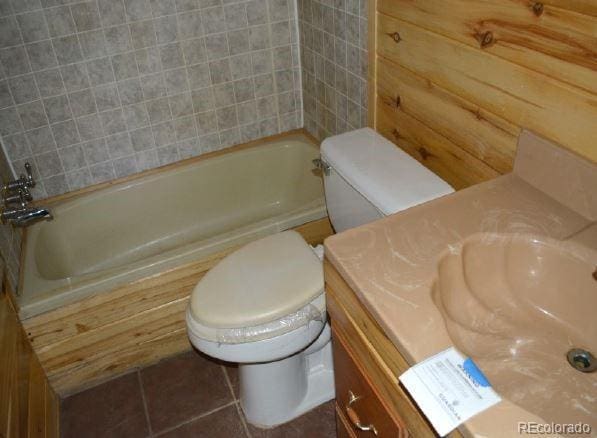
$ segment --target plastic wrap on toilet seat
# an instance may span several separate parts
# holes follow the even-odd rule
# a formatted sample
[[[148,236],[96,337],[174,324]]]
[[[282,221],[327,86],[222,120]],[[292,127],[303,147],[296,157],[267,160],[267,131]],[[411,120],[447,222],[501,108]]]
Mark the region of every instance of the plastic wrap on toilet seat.
[[[251,327],[224,329],[216,329],[216,341],[224,343],[238,343],[251,342],[266,339],[287,333],[307,324],[312,321],[325,321],[326,313],[321,311],[313,304],[309,304],[298,311],[273,322]]]
[[[237,328],[214,328],[204,326],[193,320],[192,328],[195,335],[204,339],[227,344],[234,344],[258,341],[275,337],[290,332],[308,324],[312,321],[316,321],[325,322],[326,318],[325,297],[324,293],[297,311],[271,322],[254,326]]]

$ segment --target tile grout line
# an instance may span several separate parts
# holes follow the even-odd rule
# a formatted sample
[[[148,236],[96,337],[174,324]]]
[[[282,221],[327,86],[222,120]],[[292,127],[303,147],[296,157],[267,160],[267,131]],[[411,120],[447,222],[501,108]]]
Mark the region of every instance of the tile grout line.
[[[232,384],[225,367],[224,365],[220,365],[220,367],[223,373],[229,390],[232,396],[232,399],[236,401],[236,396],[233,389]]]
[[[247,437],[251,438],[251,434],[249,431],[248,425],[241,407],[240,404],[240,400],[237,405],[237,413],[239,416]]]
[[[140,391],[144,410],[146,422],[148,427],[149,436],[151,437],[154,436],[152,430],[147,404],[147,399],[146,397],[142,379],[140,370],[136,370],[137,375],[137,379],[140,387]]]
[[[233,400],[237,401],[236,409],[244,429],[247,437],[251,438],[251,435],[249,431],[247,423],[245,419],[244,414],[240,405],[240,400],[236,398],[232,384],[232,383],[224,365],[220,365],[222,370],[229,389],[231,393]]]
[[[235,399],[233,401],[219,407],[203,413],[199,415],[186,420],[176,425],[169,428],[163,430],[156,434],[152,435],[154,437],[158,437],[175,430],[185,425],[193,422],[197,420],[218,412],[224,409],[234,405],[238,403]]]

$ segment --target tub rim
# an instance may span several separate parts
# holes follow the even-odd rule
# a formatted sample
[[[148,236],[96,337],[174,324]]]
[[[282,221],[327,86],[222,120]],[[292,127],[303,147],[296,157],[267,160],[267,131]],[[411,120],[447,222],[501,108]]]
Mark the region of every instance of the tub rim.
[[[303,128],[297,129],[247,142],[192,157],[130,175],[105,182],[96,184],[74,191],[34,201],[32,205],[51,207],[67,207],[71,203],[87,197],[101,196],[103,192],[107,193],[125,189],[151,179],[179,169],[189,168],[211,158],[221,157],[236,152],[258,148],[266,143],[270,143],[296,139],[308,143],[316,149],[320,149],[320,142]],[[26,228],[23,230],[20,248],[18,286],[14,294],[14,301],[18,308],[19,314],[22,313],[21,297],[23,297],[23,289],[27,256],[27,246],[30,230]],[[280,225],[276,221],[268,220],[259,222],[261,227]],[[107,286],[105,290],[111,290],[129,282]],[[60,290],[60,288],[55,288],[40,293],[43,297],[48,293]],[[97,291],[90,294],[84,294],[77,298],[74,302],[97,293]],[[22,317],[29,317],[43,313],[52,309],[40,311],[33,311],[32,315]],[[133,278],[130,282],[138,282],[141,278]],[[27,303],[25,307],[31,307],[36,303]],[[311,206],[311,214],[317,206]],[[189,262],[182,261],[181,266]],[[166,271],[174,268],[167,267]],[[149,277],[157,274],[148,274]],[[325,211],[325,202],[323,207]]]

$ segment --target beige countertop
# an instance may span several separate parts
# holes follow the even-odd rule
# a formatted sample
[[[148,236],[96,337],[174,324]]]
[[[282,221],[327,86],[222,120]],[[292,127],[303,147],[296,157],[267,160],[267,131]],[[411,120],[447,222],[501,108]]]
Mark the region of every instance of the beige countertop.
[[[349,284],[401,353],[412,365],[452,345],[442,315],[432,301],[431,291],[433,282],[436,277],[438,258],[451,246],[458,245],[466,237],[479,232],[521,233],[545,236],[561,240],[580,232],[596,221],[597,201],[591,191],[597,187],[597,165],[581,161],[575,156],[529,134],[523,133],[514,172],[357,228],[349,230],[328,238],[325,243],[326,256]],[[465,435],[483,437],[518,436],[518,421],[547,422],[508,401],[504,401],[466,422],[460,429]],[[567,178],[558,183],[556,178]],[[597,434],[597,423],[592,430]]]

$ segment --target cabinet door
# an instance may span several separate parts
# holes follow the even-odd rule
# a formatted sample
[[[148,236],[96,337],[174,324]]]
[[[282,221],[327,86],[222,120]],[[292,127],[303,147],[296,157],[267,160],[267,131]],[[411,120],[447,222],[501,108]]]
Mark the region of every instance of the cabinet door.
[[[408,435],[402,425],[395,422],[386,410],[362,371],[355,361],[336,331],[333,340],[334,363],[335,373],[336,399],[338,408],[345,418],[338,417],[338,421],[347,420],[355,437],[372,437],[404,438]],[[342,427],[339,423],[338,430]]]

